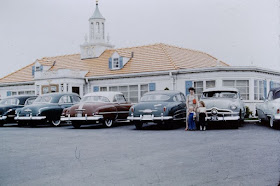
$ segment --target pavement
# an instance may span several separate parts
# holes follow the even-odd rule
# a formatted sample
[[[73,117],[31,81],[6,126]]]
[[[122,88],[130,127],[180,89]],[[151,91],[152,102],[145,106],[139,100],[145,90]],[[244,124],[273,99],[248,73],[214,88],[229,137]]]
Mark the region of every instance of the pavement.
[[[280,131],[258,124],[246,124],[238,129],[229,129],[223,128],[204,131],[185,131],[182,126],[172,130],[166,130],[156,126],[148,126],[139,131],[132,125],[123,124],[112,128],[104,128],[100,126],[87,126],[80,129],[75,129],[71,126],[52,127],[40,126],[35,128],[21,127],[11,124],[0,128],[0,185],[24,185],[28,186],[37,185],[123,185],[195,185],[231,185],[262,186],[269,185],[278,186],[280,179]]]

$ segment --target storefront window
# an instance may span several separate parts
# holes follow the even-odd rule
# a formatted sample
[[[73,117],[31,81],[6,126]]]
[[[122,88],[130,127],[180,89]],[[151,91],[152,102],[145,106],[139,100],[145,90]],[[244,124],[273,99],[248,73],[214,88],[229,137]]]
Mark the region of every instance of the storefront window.
[[[264,80],[255,80],[254,83],[254,100],[263,100],[264,98]]]
[[[228,87],[237,88],[240,92],[241,97],[245,100],[249,100],[249,80],[223,80],[223,85],[224,87]]]
[[[195,93],[197,94],[198,98],[199,100],[201,96],[203,91],[203,81],[195,81],[194,84]]]

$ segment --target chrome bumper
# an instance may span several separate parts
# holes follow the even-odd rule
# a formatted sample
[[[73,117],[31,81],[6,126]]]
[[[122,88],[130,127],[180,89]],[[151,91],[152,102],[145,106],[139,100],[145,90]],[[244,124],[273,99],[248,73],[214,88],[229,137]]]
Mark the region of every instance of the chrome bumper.
[[[280,122],[280,115],[276,115],[273,117],[275,118],[273,119],[278,121],[279,120]]]
[[[62,116],[61,117],[61,121],[98,121],[103,119],[103,116],[101,115],[90,116],[78,117],[70,117],[70,114],[68,117]]]
[[[236,121],[240,119],[240,116],[225,116],[223,117],[216,117],[218,118],[214,120],[212,117],[206,117],[206,120],[209,121]]]
[[[41,120],[47,119],[46,118],[46,116],[17,116],[13,119],[16,120],[23,120],[27,121],[32,120],[38,120],[36,121]]]
[[[164,116],[156,117],[153,115],[149,116],[151,115],[146,116],[148,115],[140,115],[140,117],[128,116],[127,119],[131,121],[135,121],[133,120],[138,121],[159,121],[170,120],[174,118],[171,116]]]

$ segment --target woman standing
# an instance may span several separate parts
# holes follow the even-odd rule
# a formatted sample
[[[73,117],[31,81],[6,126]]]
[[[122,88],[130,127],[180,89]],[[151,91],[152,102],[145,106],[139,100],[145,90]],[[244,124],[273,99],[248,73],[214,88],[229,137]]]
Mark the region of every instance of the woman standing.
[[[195,89],[192,87],[191,87],[187,90],[189,90],[190,94],[187,95],[186,101],[187,113],[186,122],[186,126],[185,130],[188,130],[188,123],[189,109],[191,106],[192,108],[193,106],[195,113],[198,106],[198,98],[196,94],[195,96]]]

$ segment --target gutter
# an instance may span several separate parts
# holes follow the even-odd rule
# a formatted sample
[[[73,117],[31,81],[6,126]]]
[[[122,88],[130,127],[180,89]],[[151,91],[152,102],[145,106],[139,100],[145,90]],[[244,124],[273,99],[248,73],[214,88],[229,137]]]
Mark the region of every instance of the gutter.
[[[21,85],[35,85],[35,81],[29,81],[27,82],[21,82],[7,83],[0,83],[0,87],[12,86]]]
[[[280,71],[276,71],[268,69],[256,67],[244,66],[245,67],[238,66],[234,67],[230,66],[231,67],[217,67],[189,69],[182,69],[176,70],[162,71],[150,72],[136,73],[128,74],[112,75],[98,76],[86,77],[90,80],[110,79],[127,78],[138,77],[153,76],[166,75],[170,75],[170,73],[173,75],[194,73],[209,72],[228,71],[243,71],[258,72],[276,75],[280,76]]]

